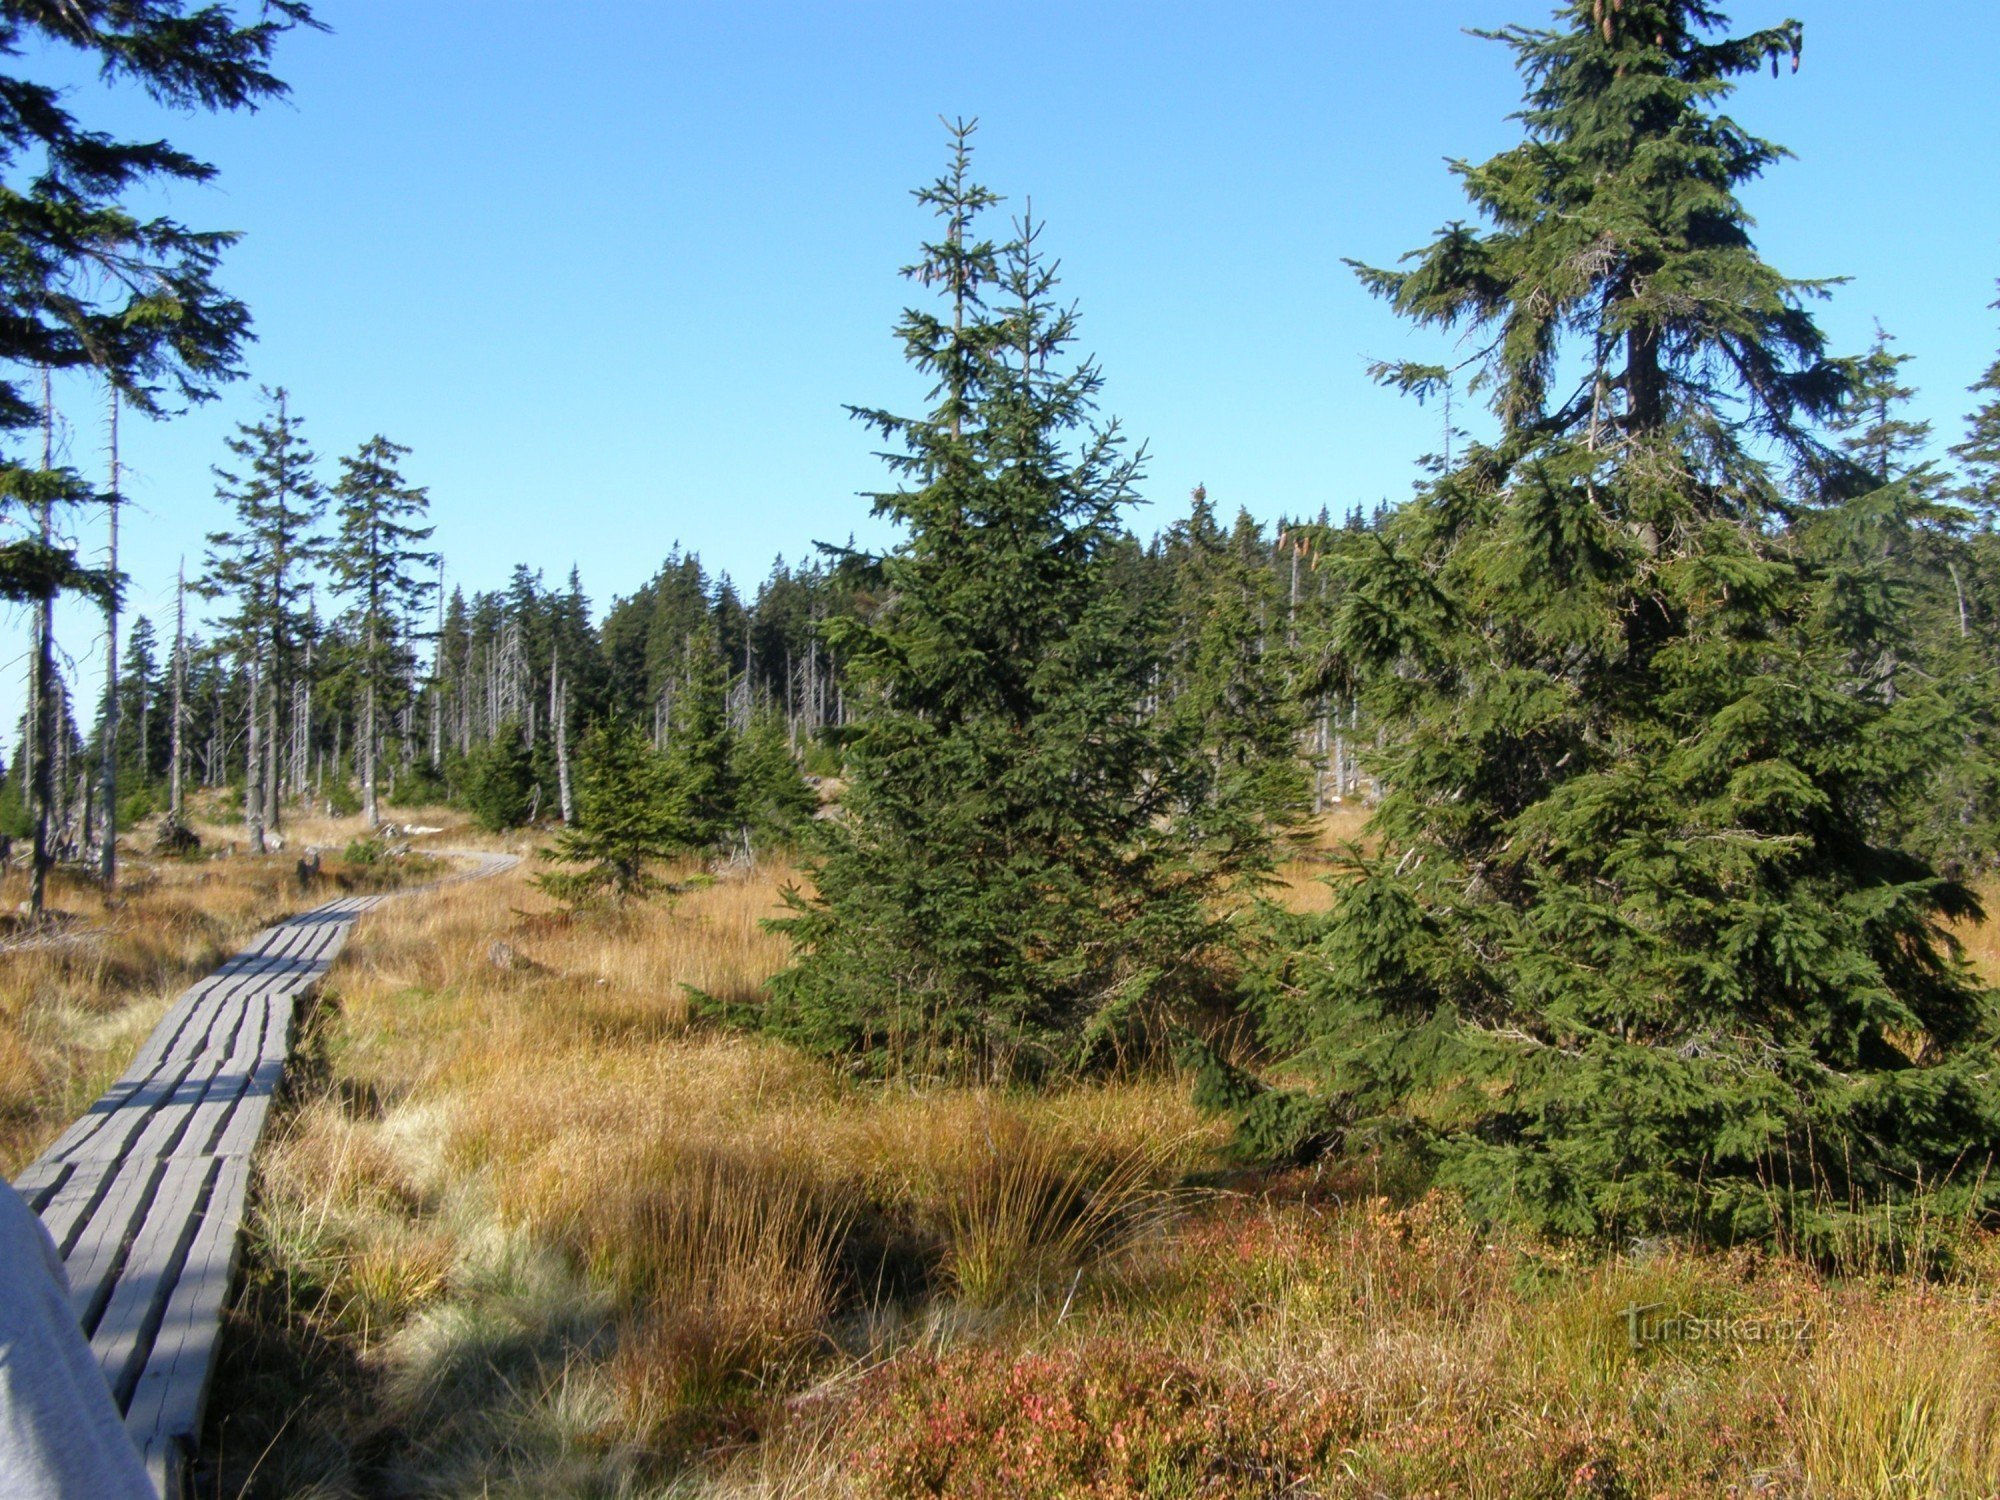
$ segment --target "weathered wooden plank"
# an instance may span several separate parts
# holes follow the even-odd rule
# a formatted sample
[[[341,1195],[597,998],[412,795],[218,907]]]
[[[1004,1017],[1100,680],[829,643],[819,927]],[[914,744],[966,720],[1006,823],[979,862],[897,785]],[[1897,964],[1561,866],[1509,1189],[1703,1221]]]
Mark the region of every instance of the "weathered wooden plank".
[[[297,1004],[293,999],[271,996],[261,1001],[265,1015],[264,1049],[252,1073],[247,1087],[234,1105],[226,1123],[218,1133],[211,1149],[222,1155],[247,1154],[257,1142],[287,1067]]]
[[[186,1083],[187,1071],[177,1060],[193,1061],[212,1047],[215,1027],[233,1020],[236,1007],[251,993],[273,986],[288,992],[302,991],[323,976],[342,946],[356,916],[381,901],[381,896],[341,898],[260,931],[246,947],[178,999],[120,1079],[45,1152],[45,1156],[114,1159],[133,1147],[135,1137],[148,1126],[133,1110],[150,1114],[172,1098]]]
[[[73,1244],[65,1250],[65,1268],[70,1281],[72,1308],[86,1333],[94,1331],[130,1241],[151,1202],[162,1170],[160,1163],[134,1160],[121,1164],[108,1175],[103,1195],[81,1225]]]
[[[177,1039],[147,1074],[126,1080],[126,1089],[115,1088],[51,1148],[51,1154],[78,1159],[113,1159],[145,1146],[142,1136],[157,1140],[159,1111],[190,1105],[189,1089],[198,1097],[206,1093],[213,1073],[199,1071],[203,1060],[241,1024],[244,1001],[269,986],[273,979],[312,963],[305,951],[319,946],[315,930],[284,924],[267,930],[268,939],[221,983],[210,986],[176,1028]],[[165,1128],[176,1131],[182,1122],[177,1112]]]
[[[30,1165],[15,1181],[16,1189],[37,1213],[49,1202],[75,1169],[67,1163],[42,1159]]]
[[[201,1002],[227,992],[254,960],[281,938],[281,927],[274,926],[262,930],[254,936],[250,944],[222,964],[213,972],[184,991],[136,1053],[125,1075],[141,1074],[169,1054],[181,1039],[189,1019]]]
[[[253,1075],[250,1086],[235,1104],[214,1145],[214,1153],[225,1156],[247,1155],[258,1141],[283,1075],[284,1059],[280,1057],[261,1060]]]
[[[58,1159],[77,1161],[114,1162],[125,1156],[156,1110],[181,1088],[192,1066],[192,1061],[178,1059],[166,1064],[140,1089],[105,1113],[92,1133],[65,1145],[56,1155]]]
[[[212,1158],[188,1158],[165,1163],[155,1196],[131,1244],[90,1341],[106,1379],[121,1407],[127,1402],[140,1374],[197,1231],[218,1163]]]
[[[186,1062],[160,1058],[142,1074],[127,1073],[45,1152],[44,1157],[71,1158],[89,1154],[102,1158],[121,1154],[143,1122],[141,1117],[177,1086],[186,1068]],[[206,998],[201,1007],[204,1035],[213,1018],[221,1014],[226,1001],[219,991]]]
[[[338,922],[327,922],[306,930],[308,940],[301,945],[295,954],[292,965],[266,992],[297,993],[317,983],[324,975],[342,947],[352,927],[353,917],[349,916]]]
[[[156,1039],[86,1115],[50,1149],[52,1154],[73,1154],[79,1136],[103,1129],[106,1114],[122,1114],[128,1107],[149,1107],[180,1075],[187,1061],[201,1054],[218,1025],[227,1025],[236,1002],[256,984],[271,955],[259,952],[254,959],[256,967],[239,967],[213,977],[187,993],[153,1035]],[[271,937],[282,937],[281,929],[268,929]],[[168,1042],[158,1041],[171,1032]]]
[[[202,1221],[163,1314],[144,1368],[136,1382],[125,1413],[127,1428],[135,1441],[148,1448],[163,1436],[193,1440],[199,1431],[214,1370],[214,1358],[220,1334],[222,1311],[239,1254],[241,1221],[250,1177],[250,1163],[246,1157],[221,1158]]]
[[[77,1162],[125,1158],[162,1159],[172,1154],[193,1113],[227,1059],[227,1053],[214,1052],[188,1060],[170,1091],[150,1095],[147,1108],[130,1110],[128,1119],[118,1121],[71,1156]],[[240,1027],[241,1011],[231,1019]],[[224,1041],[218,1037],[215,1045],[222,1046]]]
[[[240,1021],[231,1042],[230,1051],[210,1079],[200,1101],[191,1109],[187,1128],[174,1148],[175,1155],[209,1154],[232,1113],[252,1084],[255,1068],[267,1044],[267,1003],[257,997],[244,1001]]]
[[[37,1210],[61,1254],[67,1255],[85,1223],[95,1209],[113,1173],[111,1167],[57,1163],[67,1174],[56,1190]]]
[[[246,1154],[254,1146],[263,1116],[255,1102],[273,1095],[281,1079],[286,1060],[287,1037],[272,1023],[270,996],[261,996],[246,1003],[246,1018],[231,1068],[233,1091],[217,1090],[217,1095],[204,1103],[201,1119],[182,1144],[182,1151],[216,1155]],[[257,1110],[255,1127],[245,1125],[245,1109]]]
[[[140,1446],[142,1461],[157,1493],[165,1500],[179,1500],[183,1493],[183,1479],[187,1446],[178,1437],[163,1437]]]
[[[285,936],[285,924],[278,923],[259,931],[246,946],[226,960],[211,974],[187,990],[141,1047],[125,1076],[142,1073],[170,1053],[184,1036],[187,1020],[202,1000],[215,997],[219,990],[225,998]]]
[[[172,1058],[189,1056],[198,1051],[212,1019],[254,980],[270,956],[268,950],[284,939],[282,929],[270,929],[266,947],[244,961],[221,969],[187,993],[185,1008],[169,1016],[170,1026],[155,1032],[156,1044],[145,1054],[135,1056],[133,1067],[127,1070],[127,1076],[140,1076]]]

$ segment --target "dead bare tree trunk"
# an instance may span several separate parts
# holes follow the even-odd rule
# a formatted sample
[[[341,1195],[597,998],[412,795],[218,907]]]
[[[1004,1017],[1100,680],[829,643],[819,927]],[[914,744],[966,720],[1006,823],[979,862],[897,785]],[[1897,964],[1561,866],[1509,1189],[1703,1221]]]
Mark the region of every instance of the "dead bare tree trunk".
[[[570,825],[574,819],[574,811],[566,732],[567,710],[567,688],[564,682],[556,696],[556,701],[551,711],[554,728],[560,810],[564,825]]]
[[[30,899],[30,919],[38,923],[45,914],[47,877],[53,858],[50,842],[50,820],[55,791],[52,774],[55,729],[52,709],[54,668],[53,625],[55,590],[52,578],[43,584],[35,613],[34,666],[31,703],[33,757],[31,785],[34,817]],[[53,469],[54,420],[49,370],[42,369],[44,407],[42,467],[45,479]],[[45,494],[40,508],[39,529],[44,555],[53,543],[53,494]]]
[[[279,719],[277,654],[274,649],[272,666],[265,672],[266,680],[263,693],[265,715],[261,767],[262,801],[261,815],[264,828],[274,831],[279,827],[278,733]],[[259,852],[265,851],[260,830]]]
[[[173,701],[170,750],[169,791],[171,817],[177,824],[183,817],[184,702],[186,683],[185,619],[185,575],[184,559],[177,574],[176,617],[173,674]]]
[[[259,663],[253,654],[249,667],[249,707],[247,719],[245,818],[247,835],[252,851],[261,854],[265,852],[264,771],[261,738],[263,705],[261,701]]]
[[[365,649],[368,668],[364,689],[362,722],[358,749],[360,754],[363,809],[368,827],[372,830],[380,825],[376,787],[376,708],[375,653],[377,624],[374,611],[371,607],[366,629]]]
[[[119,711],[118,643],[119,637],[119,510],[120,472],[118,420],[120,399],[115,385],[109,388],[109,547],[108,564],[111,586],[107,599],[107,629],[105,707],[102,726],[101,767],[104,834],[100,870],[106,890],[116,889],[117,802],[116,769]]]

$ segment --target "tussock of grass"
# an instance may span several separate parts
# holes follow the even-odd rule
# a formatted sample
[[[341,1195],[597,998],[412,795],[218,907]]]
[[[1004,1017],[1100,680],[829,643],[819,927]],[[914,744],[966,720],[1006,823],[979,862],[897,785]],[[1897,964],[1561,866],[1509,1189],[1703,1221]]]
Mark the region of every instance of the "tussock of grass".
[[[975,1305],[992,1307],[1026,1291],[1039,1290],[1054,1277],[1081,1269],[1092,1256],[1138,1229],[1162,1210],[1163,1148],[1148,1142],[1129,1143],[1107,1133],[1081,1143],[1029,1126],[1017,1116],[1003,1115],[994,1123],[967,1173],[942,1195],[948,1236],[943,1268],[961,1297]]]
[[[1990,1308],[1930,1307],[1922,1317],[1857,1319],[1844,1346],[1819,1350],[1790,1425],[1797,1442],[1802,1492],[1874,1500],[1913,1495],[2000,1495],[2000,1325]]]
[[[768,1381],[821,1345],[837,1292],[837,1257],[845,1217],[804,1172],[704,1151],[655,1168],[644,1188],[626,1194],[610,1216],[596,1215],[578,1226],[597,1273],[642,1310],[623,1342],[616,1370],[632,1423],[649,1436],[674,1425],[690,1407],[725,1396],[736,1380]]]

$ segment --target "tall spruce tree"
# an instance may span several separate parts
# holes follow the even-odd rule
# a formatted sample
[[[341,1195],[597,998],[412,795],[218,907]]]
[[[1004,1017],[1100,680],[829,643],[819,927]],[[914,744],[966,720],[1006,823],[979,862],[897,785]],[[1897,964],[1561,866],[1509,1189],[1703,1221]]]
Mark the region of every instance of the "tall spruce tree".
[[[1966,438],[1949,451],[1961,467],[1963,480],[1962,501],[1977,510],[1990,530],[2000,513],[2000,358],[1996,358],[1970,390],[1973,396],[1985,398],[1968,419]],[[2000,311],[2000,300],[1991,305]]]
[[[1857,364],[1854,393],[1831,425],[1858,471],[1851,494],[1812,518],[1804,533],[1826,571],[1835,628],[1853,638],[1856,672],[1876,674],[1879,692],[1901,701],[1904,723],[1928,733],[1909,737],[1906,752],[1924,769],[1882,813],[1880,830],[1954,874],[1969,875],[1990,864],[2000,843],[2000,689],[1992,671],[1995,643],[1989,611],[1981,602],[1984,564],[1965,490],[1952,488],[1925,456],[1931,427],[1907,415],[1916,391],[1903,380],[1910,356],[1891,352],[1889,337],[1878,329],[1876,343]]]
[[[1264,994],[1272,1039],[1295,1048],[1323,1079],[1321,1126],[1405,1145],[1484,1213],[1589,1236],[1658,1228],[1831,1246],[1867,1208],[1886,1223],[1923,1188],[1988,1203],[2000,1121],[1991,1080],[1994,1010],[1939,926],[1975,909],[1968,892],[1875,836],[1877,810],[1909,788],[1919,733],[1887,692],[1855,633],[1887,629],[1882,618],[1851,615],[1799,542],[1790,518],[1851,486],[1853,468],[1811,432],[1848,396],[1853,364],[1829,358],[1806,303],[1818,286],[1781,276],[1757,255],[1736,190],[1782,155],[1719,112],[1737,77],[1800,55],[1797,24],[1726,37],[1723,16],[1696,0],[1578,0],[1550,28],[1501,31],[1527,81],[1526,141],[1484,163],[1454,165],[1484,225],[1453,224],[1401,270],[1360,272],[1403,316],[1475,339],[1500,431],[1406,504],[1344,580],[1337,641],[1384,736],[1379,843]],[[1797,494],[1789,500],[1771,460],[1788,463]]]
[[[213,275],[233,234],[193,230],[166,215],[134,213],[128,197],[177,182],[206,182],[214,169],[161,140],[123,140],[84,125],[66,107],[64,88],[18,75],[13,63],[42,49],[79,54],[111,82],[136,84],[163,106],[216,110],[252,109],[287,90],[267,67],[280,33],[313,17],[299,0],[273,0],[246,26],[222,3],[189,9],[179,0],[77,0],[61,6],[9,6],[0,12],[0,183],[0,389],[0,522],[25,521],[25,535],[0,541],[0,597],[36,604],[34,698],[28,749],[35,806],[35,848],[30,909],[39,918],[52,854],[49,838],[56,789],[48,779],[58,722],[53,609],[61,591],[82,589],[114,605],[115,579],[84,566],[54,525],[55,509],[101,499],[76,473],[51,463],[50,371],[93,369],[131,406],[155,416],[177,400],[201,400],[234,375],[249,326],[247,309],[217,286]],[[37,425],[43,428],[40,462],[14,444]]]
[[[1828,624],[1852,646],[1854,673],[1876,677],[1875,691],[1893,699],[1934,680],[1922,661],[1928,647],[1934,648],[1949,583],[1939,544],[1946,544],[1963,512],[1935,500],[1939,478],[1922,456],[1930,435],[1929,425],[1906,416],[1915,389],[1903,383],[1902,369],[1911,357],[1891,352],[1889,337],[1879,327],[1871,351],[1853,364],[1853,389],[1827,423],[1854,470],[1799,528],[1803,542],[1824,568],[1831,607]]]
[[[1830,419],[1829,426],[1865,481],[1877,489],[1901,482],[1914,491],[1927,490],[1935,478],[1923,456],[1932,436],[1930,424],[1906,415],[1917,390],[1904,383],[1903,368],[1913,357],[1892,351],[1893,338],[1877,323],[1875,339],[1867,354],[1855,362],[1853,386],[1841,409]]]
[[[304,620],[308,569],[320,558],[324,546],[315,529],[326,507],[326,496],[313,471],[316,458],[304,441],[301,420],[291,412],[286,390],[266,390],[267,415],[256,424],[244,423],[226,443],[241,472],[216,468],[217,495],[234,513],[236,529],[208,535],[208,570],[199,588],[208,598],[228,600],[220,623],[250,686],[247,706],[245,819],[252,848],[262,853],[267,829],[277,827],[281,725],[287,724]]]
[[[1307,785],[1298,742],[1304,718],[1293,667],[1291,620],[1260,527],[1242,511],[1232,533],[1222,531],[1204,488],[1196,488],[1188,517],[1168,531],[1162,551],[1174,578],[1160,687],[1162,728],[1196,750],[1213,781],[1204,805],[1217,817],[1248,820],[1240,832],[1252,840],[1295,821],[1307,806]]]
[[[817,794],[805,778],[791,744],[783,714],[769,709],[754,715],[747,730],[731,747],[730,769],[735,801],[735,817],[753,859],[773,845],[794,843],[814,817],[819,805]]]
[[[412,664],[409,622],[436,587],[430,576],[438,556],[420,549],[434,528],[416,525],[428,512],[428,490],[405,483],[398,464],[411,450],[378,434],[341,461],[342,474],[332,490],[338,527],[326,551],[336,591],[351,602],[345,624],[352,638],[351,659],[361,693],[355,752],[361,769],[362,811],[371,829],[380,823],[377,790],[381,713],[408,682]]]
[[[1138,464],[1112,426],[1092,425],[1101,376],[1094,362],[1070,363],[1076,315],[1055,305],[1056,280],[1026,219],[1003,245],[980,234],[980,215],[1000,200],[970,177],[972,125],[957,124],[947,172],[916,195],[944,228],[905,275],[942,296],[942,310],[910,309],[898,328],[909,361],[933,383],[931,412],[917,417],[855,411],[897,450],[886,459],[905,487],[874,496],[875,509],[905,529],[901,544],[875,560],[884,602],[872,618],[841,620],[831,634],[863,702],[839,817],[818,822],[808,864],[815,889],[783,923],[799,957],[771,986],[770,1023],[813,1046],[864,1053],[875,1067],[943,1068],[994,1077],[1041,1073],[1117,1049],[1199,984],[1218,923],[1206,907],[1219,871],[1196,858],[1170,816],[1183,783],[1139,709],[1151,672],[1138,621],[1107,582]]]
[[[462,801],[481,828],[496,832],[518,827],[528,822],[538,809],[538,785],[535,780],[532,754],[517,722],[503,722],[494,736],[477,742],[465,756],[460,771]]]
[[[116,719],[115,746],[121,769],[120,786],[150,788],[159,775],[159,752],[163,747],[158,722],[160,707],[158,640],[149,618],[138,615],[128,636],[117,687],[122,702]]]

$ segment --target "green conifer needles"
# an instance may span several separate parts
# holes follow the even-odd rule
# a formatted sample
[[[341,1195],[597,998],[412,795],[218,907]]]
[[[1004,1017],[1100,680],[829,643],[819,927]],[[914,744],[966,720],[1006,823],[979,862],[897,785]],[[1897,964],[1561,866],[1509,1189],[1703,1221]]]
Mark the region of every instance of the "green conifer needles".
[[[796,943],[798,962],[772,983],[771,1025],[810,1046],[858,1054],[866,1066],[1016,1076],[1053,1072],[1145,1043],[1175,1006],[1203,988],[1222,924],[1210,900],[1245,858],[1235,846],[1209,848],[1175,810],[1190,803],[1189,765],[1141,710],[1152,671],[1142,618],[1111,581],[1138,465],[1114,427],[1092,422],[1101,379],[1094,363],[1069,361],[1076,314],[1055,302],[1056,277],[1025,218],[1004,245],[979,236],[979,215],[999,200],[970,179],[970,125],[957,125],[947,173],[916,196],[942,220],[943,232],[907,275],[940,295],[939,310],[910,310],[898,328],[911,362],[933,382],[933,409],[922,418],[858,411],[895,449],[886,458],[904,487],[874,498],[905,529],[902,543],[878,560],[881,609],[835,632],[862,706],[839,816],[817,822],[808,851],[814,890],[781,925]]]
[[[590,731],[580,745],[575,820],[560,830],[545,857],[584,868],[544,872],[534,876],[537,886],[572,906],[603,898],[618,900],[649,894],[660,886],[651,866],[690,848],[695,842],[688,793],[667,757],[656,750],[643,730],[628,720],[610,719]]]
[[[1455,225],[1402,272],[1363,271],[1364,281],[1417,321],[1475,331],[1499,429],[1395,516],[1373,553],[1346,557],[1335,644],[1383,733],[1379,853],[1360,862],[1331,914],[1261,989],[1268,1032],[1316,1070],[1329,1119],[1358,1139],[1415,1139],[1434,1172],[1490,1214],[1590,1236],[1668,1227],[1728,1238],[1784,1233],[1826,1247],[1864,1214],[1890,1217],[1931,1192],[1983,1207],[2000,1121],[1992,1079],[1994,1012],[1938,924],[1972,909],[1968,893],[1885,841],[1882,813],[1916,784],[1921,727],[1890,688],[1874,644],[1894,634],[1867,558],[1817,565],[1800,523],[1853,491],[1855,465],[1813,432],[1847,400],[1855,365],[1829,358],[1802,301],[1813,290],[1762,263],[1734,189],[1782,155],[1717,112],[1734,76],[1799,51],[1798,26],[1715,40],[1721,17],[1688,0],[1586,0],[1560,11],[1558,30],[1503,32],[1529,83],[1525,143],[1459,175],[1489,228]]]

